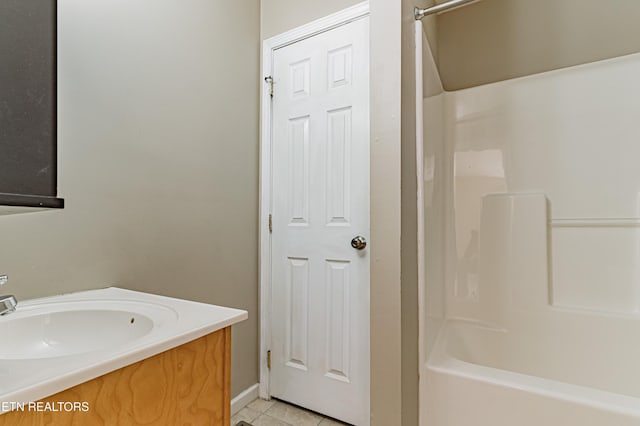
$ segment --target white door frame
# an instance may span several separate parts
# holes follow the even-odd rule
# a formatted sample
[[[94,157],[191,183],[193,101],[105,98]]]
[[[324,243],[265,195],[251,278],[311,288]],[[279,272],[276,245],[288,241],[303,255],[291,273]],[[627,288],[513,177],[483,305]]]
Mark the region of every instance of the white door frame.
[[[269,228],[269,216],[272,210],[272,100],[270,94],[270,86],[265,79],[271,75],[273,54],[275,50],[346,24],[369,15],[369,2],[368,0],[351,7],[265,40],[263,44],[261,73],[262,79],[261,122],[260,187],[260,220],[259,224],[260,248],[259,259],[260,269],[259,290],[260,298],[260,373],[259,396],[264,399],[270,399],[270,374],[267,364],[267,352],[271,347],[271,236]],[[277,85],[274,90],[278,90]]]

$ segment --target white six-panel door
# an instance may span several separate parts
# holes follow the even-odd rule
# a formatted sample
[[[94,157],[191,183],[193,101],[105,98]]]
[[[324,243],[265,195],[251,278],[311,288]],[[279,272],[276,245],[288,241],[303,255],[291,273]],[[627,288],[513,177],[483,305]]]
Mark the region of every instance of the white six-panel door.
[[[273,56],[274,93],[272,111],[272,326],[270,391],[273,396],[356,425],[369,425],[369,247],[357,251],[350,243],[355,236],[369,238],[369,19],[365,17],[276,50]]]

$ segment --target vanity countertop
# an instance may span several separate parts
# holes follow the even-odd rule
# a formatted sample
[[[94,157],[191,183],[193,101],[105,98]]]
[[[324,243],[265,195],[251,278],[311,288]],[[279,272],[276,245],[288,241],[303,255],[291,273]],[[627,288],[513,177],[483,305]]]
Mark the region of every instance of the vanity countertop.
[[[18,302],[17,310],[13,313],[0,317],[0,333],[7,344],[0,348],[0,413],[9,411],[14,403],[24,403],[38,400],[191,341],[247,319],[248,312],[241,310],[111,287]]]

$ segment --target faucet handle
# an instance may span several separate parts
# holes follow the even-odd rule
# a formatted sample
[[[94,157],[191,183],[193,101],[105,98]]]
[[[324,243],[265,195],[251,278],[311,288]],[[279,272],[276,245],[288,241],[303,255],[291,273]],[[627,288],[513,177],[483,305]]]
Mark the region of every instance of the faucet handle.
[[[4,296],[0,296],[0,315],[3,315],[8,313],[13,312],[16,310],[17,303],[18,303],[16,298],[12,295],[8,295]]]

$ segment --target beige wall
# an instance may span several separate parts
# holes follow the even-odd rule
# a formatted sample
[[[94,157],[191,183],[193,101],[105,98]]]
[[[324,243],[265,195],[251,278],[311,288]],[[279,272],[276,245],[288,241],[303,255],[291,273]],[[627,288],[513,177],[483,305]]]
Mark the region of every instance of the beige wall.
[[[59,3],[59,181],[61,194],[66,200],[66,209],[0,217],[0,273],[8,274],[11,282],[1,291],[14,293],[21,299],[112,285],[248,309],[251,318],[233,329],[233,394],[258,382],[257,245],[257,164],[259,0],[236,2],[142,0],[133,3],[125,0],[96,1],[70,0]]]
[[[434,58],[437,65],[438,61],[438,15],[430,15],[422,19],[423,26],[423,30],[426,36]],[[419,0],[415,2],[415,6],[422,8],[426,8],[442,2],[442,0],[437,1],[433,0]]]
[[[485,0],[438,16],[438,52],[440,71],[446,90],[454,90],[613,57],[640,51],[640,26],[637,21],[640,16],[640,1],[634,0],[519,0]]]
[[[402,370],[402,426],[418,425],[418,327],[417,246],[417,195],[416,162],[416,116],[415,37],[414,0],[402,0],[402,40],[401,127],[401,306]]]
[[[400,201],[401,168],[401,121],[401,15],[401,0],[371,0],[371,90],[370,94],[371,104],[371,280],[371,396],[372,426],[402,425],[402,364],[401,293],[400,289],[401,267],[400,245],[401,217]]]
[[[321,1],[305,0],[261,0],[261,26],[262,38],[265,39],[272,37],[278,34],[354,5],[359,3],[363,0],[325,0]]]

